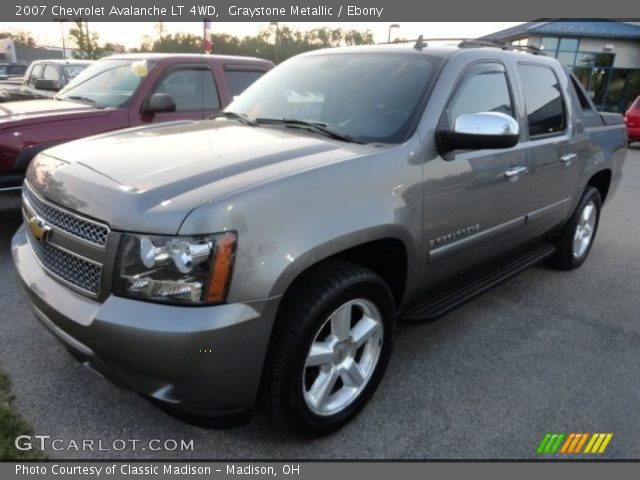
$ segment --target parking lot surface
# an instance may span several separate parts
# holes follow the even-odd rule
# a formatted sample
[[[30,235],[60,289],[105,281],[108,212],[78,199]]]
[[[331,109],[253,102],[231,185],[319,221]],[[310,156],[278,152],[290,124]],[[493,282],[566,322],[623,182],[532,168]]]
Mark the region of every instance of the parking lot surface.
[[[603,457],[640,459],[640,149],[629,151],[620,190],[605,206],[595,245],[584,267],[572,272],[559,272],[544,266],[534,267],[435,322],[422,325],[400,325],[396,345],[388,371],[373,400],[358,418],[338,433],[320,440],[300,440],[273,428],[259,410],[248,425],[226,430],[198,427],[176,420],[134,393],[118,388],[79,365],[33,316],[20,294],[9,250],[10,238],[17,224],[0,224],[0,365],[11,377],[19,410],[31,421],[35,433],[80,443],[85,439],[103,442],[103,447],[112,447],[114,439],[139,439],[138,450],[45,451],[50,458],[316,459],[506,459],[537,458],[536,448],[547,432],[612,432],[614,436]],[[151,451],[143,448],[150,439],[193,440],[193,451]]]

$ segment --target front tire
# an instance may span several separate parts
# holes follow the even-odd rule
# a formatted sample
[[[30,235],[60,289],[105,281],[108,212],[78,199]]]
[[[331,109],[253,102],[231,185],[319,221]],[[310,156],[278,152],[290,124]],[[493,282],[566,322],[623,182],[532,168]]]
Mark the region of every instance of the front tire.
[[[573,215],[563,228],[557,243],[557,249],[551,261],[554,266],[566,270],[572,270],[581,266],[588,256],[592,247],[596,234],[599,222],[602,204],[600,192],[595,188],[588,185]]]
[[[386,283],[372,271],[346,261],[332,261],[313,268],[302,275],[285,295],[275,325],[266,365],[264,384],[265,399],[272,417],[295,433],[304,436],[317,436],[327,434],[340,428],[358,414],[372,396],[386,369],[392,348],[395,324],[395,309],[393,297]]]

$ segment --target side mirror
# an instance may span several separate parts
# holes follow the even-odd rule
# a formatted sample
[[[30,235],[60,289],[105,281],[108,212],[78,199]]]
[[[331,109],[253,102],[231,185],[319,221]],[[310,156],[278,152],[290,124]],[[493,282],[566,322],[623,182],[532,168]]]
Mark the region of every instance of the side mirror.
[[[61,88],[60,87],[58,82],[54,80],[42,79],[37,79],[34,85],[35,89],[42,90],[53,91],[57,91]]]
[[[154,93],[142,107],[142,112],[147,114],[166,113],[176,112],[176,104],[174,99],[172,95],[165,93]]]
[[[481,149],[498,149],[514,147],[519,142],[519,126],[516,120],[510,116],[497,112],[481,112],[460,115],[456,120],[453,130],[440,130],[436,132],[436,140],[439,148],[444,151],[450,151],[462,149],[474,150]]]

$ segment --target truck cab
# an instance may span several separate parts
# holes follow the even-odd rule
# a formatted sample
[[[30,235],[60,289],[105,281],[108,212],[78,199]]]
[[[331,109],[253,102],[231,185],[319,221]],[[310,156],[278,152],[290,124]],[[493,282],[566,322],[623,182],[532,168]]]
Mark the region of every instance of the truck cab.
[[[107,57],[93,63],[51,99],[1,103],[0,108],[0,215],[18,214],[20,206],[20,191],[25,170],[33,157],[42,150],[64,142],[109,131],[146,124],[182,120],[201,120],[221,110],[246,87],[273,67],[272,63],[261,59],[218,55],[158,54],[128,54]]]

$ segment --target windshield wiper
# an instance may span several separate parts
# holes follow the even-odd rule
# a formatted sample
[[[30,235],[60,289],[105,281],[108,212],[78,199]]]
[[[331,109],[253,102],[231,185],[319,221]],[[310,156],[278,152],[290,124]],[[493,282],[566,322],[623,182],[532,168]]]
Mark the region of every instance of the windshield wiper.
[[[76,95],[72,95],[74,96],[62,97],[61,98],[62,100],[66,99],[79,101],[86,104],[95,105],[96,101],[90,98]]]
[[[212,114],[208,119],[223,118],[237,120],[247,125],[253,126],[257,126],[257,122],[248,118],[246,115],[230,111],[223,111]]]
[[[270,118],[256,118],[255,121],[258,124],[280,124],[292,127],[303,128],[323,135],[332,138],[351,143],[363,143],[356,140],[348,134],[341,133],[331,129],[326,124],[319,122],[315,122],[296,119],[292,119],[284,118],[280,119]]]

